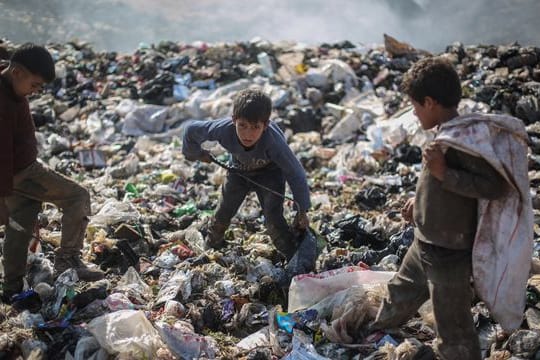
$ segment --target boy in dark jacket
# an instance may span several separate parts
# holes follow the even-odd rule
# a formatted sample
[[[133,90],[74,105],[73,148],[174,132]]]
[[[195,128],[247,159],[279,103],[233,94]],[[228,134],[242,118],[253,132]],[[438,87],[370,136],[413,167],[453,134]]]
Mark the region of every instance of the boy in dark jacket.
[[[411,318],[425,301],[431,298],[437,334],[435,349],[441,359],[481,359],[478,336],[475,331],[471,312],[472,290],[470,282],[472,273],[472,247],[476,232],[478,199],[496,199],[505,195],[507,184],[503,177],[485,160],[450,147],[444,154],[437,143],[431,143],[423,151],[423,167],[417,183],[416,197],[408,201],[402,211],[404,218],[415,224],[415,238],[403,261],[399,271],[388,285],[388,294],[382,303],[371,330],[397,327]],[[432,129],[459,116],[457,109],[461,96],[461,84],[457,73],[451,64],[440,58],[426,58],[416,63],[404,77],[403,88],[410,98],[416,115],[423,129]]]
[[[291,188],[297,208],[294,226],[302,230],[307,229],[309,224],[307,213],[310,206],[309,190],[304,169],[287,144],[284,134],[278,126],[269,120],[272,106],[270,98],[258,90],[246,90],[239,93],[234,101],[232,118],[207,121],[193,121],[186,126],[183,138],[183,153],[188,160],[211,161],[210,154],[201,148],[203,141],[218,141],[231,155],[231,165],[237,170],[229,172],[222,190],[222,197],[210,226],[207,238],[207,245],[214,248],[221,248],[225,243],[223,237],[226,230],[248,192],[255,191],[261,204],[268,232],[279,252],[289,259],[294,255],[297,247],[296,240],[283,215],[283,205],[286,180]],[[248,181],[245,177],[271,190],[264,189]]]
[[[3,248],[4,281],[2,299],[8,303],[11,296],[21,291],[26,270],[27,253],[42,202],[50,202],[61,208],[64,214],[62,218],[62,238],[60,247],[55,251],[55,273],[60,273],[73,267],[81,280],[91,281],[103,278],[102,271],[89,269],[81,260],[80,254],[90,211],[90,199],[88,191],[68,178],[48,168],[37,160],[37,145],[34,125],[26,97],[41,90],[44,84],[55,79],[55,69],[53,59],[44,47],[26,43],[14,51],[8,64],[4,64],[0,69],[0,122],[2,129],[0,135],[0,223],[6,226]]]

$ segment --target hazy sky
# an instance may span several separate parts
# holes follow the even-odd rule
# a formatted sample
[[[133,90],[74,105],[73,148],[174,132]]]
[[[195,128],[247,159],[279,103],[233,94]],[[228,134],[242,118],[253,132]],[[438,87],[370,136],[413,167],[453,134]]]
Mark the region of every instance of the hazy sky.
[[[141,42],[151,43],[166,40],[185,42],[200,40],[212,42],[249,40],[257,36],[270,40],[293,40],[309,43],[332,42],[347,40],[357,43],[382,43],[384,32],[415,46],[434,51],[443,50],[445,46],[455,41],[460,41],[466,44],[497,44],[517,41],[524,45],[540,45],[540,21],[536,20],[540,12],[540,0],[286,0],[92,0],[2,0],[0,4],[0,35],[15,41],[54,41],[63,42],[75,37],[92,42],[97,49],[132,51]]]

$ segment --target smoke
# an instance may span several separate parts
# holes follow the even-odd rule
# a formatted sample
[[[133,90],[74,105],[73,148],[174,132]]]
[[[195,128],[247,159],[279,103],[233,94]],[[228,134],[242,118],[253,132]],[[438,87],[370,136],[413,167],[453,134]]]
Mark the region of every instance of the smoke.
[[[435,48],[457,41],[467,44],[506,44],[514,42],[518,42],[523,45],[529,45],[540,46],[540,40],[538,36],[540,28],[540,22],[536,19],[540,13],[540,2],[536,0],[455,0],[450,1],[440,0],[424,0],[424,12],[410,20],[402,22],[405,36],[410,37],[414,44],[418,44],[430,49]]]
[[[539,45],[540,22],[535,19],[540,12],[540,0],[528,0],[326,0],[201,0],[197,1],[179,0],[70,0],[0,0],[0,36],[18,42],[66,42],[75,39],[92,42],[97,49],[131,52],[142,42],[156,43],[162,40],[189,42],[200,40],[210,42],[231,41],[246,41],[258,36],[271,41],[290,40],[311,44],[346,40],[365,44],[383,42],[383,33],[387,33],[416,47],[439,52],[456,40],[466,44],[505,44],[517,41],[523,45]]]

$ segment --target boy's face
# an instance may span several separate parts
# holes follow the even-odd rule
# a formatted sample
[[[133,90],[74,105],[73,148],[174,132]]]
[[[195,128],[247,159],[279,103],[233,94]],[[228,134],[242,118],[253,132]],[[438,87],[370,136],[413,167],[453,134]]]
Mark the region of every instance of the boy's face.
[[[235,126],[237,136],[241,144],[245,147],[251,147],[255,145],[262,135],[268,126],[268,121],[264,122],[265,121],[249,122],[247,119],[241,118],[232,119]]]
[[[28,96],[41,90],[45,82],[41,76],[33,74],[22,66],[18,65],[13,69],[12,76],[13,82],[13,86],[15,93],[19,96],[23,97]]]
[[[427,130],[431,129],[439,124],[439,115],[436,101],[430,97],[426,97],[423,104],[411,99],[411,102],[414,108],[414,113],[417,117],[423,129]]]

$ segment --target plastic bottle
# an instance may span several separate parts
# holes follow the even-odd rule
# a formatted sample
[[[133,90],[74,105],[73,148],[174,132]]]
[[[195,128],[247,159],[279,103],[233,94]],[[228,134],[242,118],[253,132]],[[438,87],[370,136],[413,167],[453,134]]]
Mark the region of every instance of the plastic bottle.
[[[269,56],[266,52],[262,52],[257,55],[257,58],[259,63],[262,67],[263,68],[263,72],[269,77],[270,77],[274,76],[274,72],[271,60]]]

